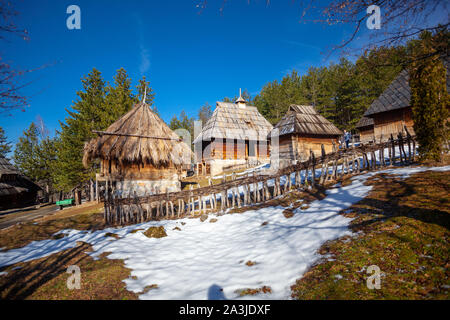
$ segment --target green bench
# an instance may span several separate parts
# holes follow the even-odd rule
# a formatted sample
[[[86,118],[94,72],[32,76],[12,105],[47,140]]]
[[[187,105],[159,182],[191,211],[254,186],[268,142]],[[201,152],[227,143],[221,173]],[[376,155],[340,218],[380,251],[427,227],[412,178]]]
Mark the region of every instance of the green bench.
[[[70,206],[74,204],[74,199],[72,198],[73,199],[69,199],[61,200],[56,202],[56,205],[60,207],[60,211],[61,210],[66,206]]]

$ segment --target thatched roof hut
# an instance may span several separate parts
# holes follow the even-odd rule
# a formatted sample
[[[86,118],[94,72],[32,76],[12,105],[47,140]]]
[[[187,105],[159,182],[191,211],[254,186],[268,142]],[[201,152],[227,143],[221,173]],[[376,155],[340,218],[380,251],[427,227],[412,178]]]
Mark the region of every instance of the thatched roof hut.
[[[142,181],[152,181],[152,186],[148,192],[152,193],[159,192],[154,188],[159,186],[159,191],[165,191],[161,185],[162,181],[178,181],[182,170],[190,165],[192,154],[191,149],[166,125],[160,117],[151,110],[146,103],[138,103],[131,110],[111,125],[104,131],[95,131],[99,136],[85,145],[83,161],[85,166],[94,159],[101,159],[101,175],[110,181],[121,181],[119,188],[124,186],[123,181]]]
[[[36,200],[37,192],[42,189],[27,177],[23,175],[4,157],[0,156],[0,210],[5,209],[19,207],[34,204]]]
[[[321,146],[324,145],[325,151],[328,153],[332,151],[332,143],[338,143],[339,138],[343,133],[329,121],[317,112],[313,106],[301,105],[291,105],[283,118],[278,122],[270,133],[271,145],[271,162],[274,167],[282,167],[290,164],[298,160],[302,161],[308,159],[311,149],[317,156],[321,154]]]
[[[268,161],[268,146],[267,135],[273,127],[259,112],[255,106],[247,105],[247,101],[240,95],[238,99],[233,103],[217,101],[215,110],[212,115],[204,125],[201,132],[194,140],[198,173],[215,174],[220,172],[226,167],[257,164],[261,162]]]
[[[108,127],[106,131],[98,132],[99,137],[90,141],[85,147],[83,162],[86,165],[94,158],[114,160],[122,164],[127,163],[137,163],[150,164],[156,167],[166,167],[171,165],[180,166],[187,162],[190,162],[191,153],[191,149],[181,140],[179,136],[170,129],[159,116],[152,111],[146,103],[135,104],[134,108]]]

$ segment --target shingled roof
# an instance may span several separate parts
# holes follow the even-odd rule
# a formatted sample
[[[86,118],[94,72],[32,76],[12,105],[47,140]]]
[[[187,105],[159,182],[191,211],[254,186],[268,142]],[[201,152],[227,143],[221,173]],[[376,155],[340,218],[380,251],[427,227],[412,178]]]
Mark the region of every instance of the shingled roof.
[[[315,110],[313,106],[299,105],[291,105],[283,118],[276,124],[274,128],[279,130],[278,136],[295,133],[297,134],[320,135],[333,135],[338,136],[343,134],[341,130],[340,130]]]
[[[36,191],[41,189],[38,185],[33,182],[28,178],[24,176],[19,172],[17,168],[12,165],[5,157],[0,156],[0,197],[5,196],[31,191]]]
[[[356,125],[356,128],[360,128],[369,126],[373,126],[374,124],[374,120],[371,118],[365,117],[363,116]]]
[[[20,174],[18,170],[4,157],[0,156],[0,178],[3,174],[7,175],[6,174],[10,175],[11,174],[18,175]]]
[[[365,117],[370,117],[375,114],[388,111],[404,108],[410,106],[410,102],[411,94],[409,83],[409,72],[405,69],[395,78],[384,92],[375,100],[364,114]],[[450,85],[450,81],[449,62],[447,58],[444,63],[447,69],[447,91],[449,91]]]
[[[211,117],[202,128],[202,132],[195,138],[194,143],[201,141],[210,141],[212,138],[221,139],[254,140],[265,140],[268,134],[273,127],[259,112],[255,106],[245,105],[244,107],[237,105],[239,104],[224,102],[216,102],[216,108]]]

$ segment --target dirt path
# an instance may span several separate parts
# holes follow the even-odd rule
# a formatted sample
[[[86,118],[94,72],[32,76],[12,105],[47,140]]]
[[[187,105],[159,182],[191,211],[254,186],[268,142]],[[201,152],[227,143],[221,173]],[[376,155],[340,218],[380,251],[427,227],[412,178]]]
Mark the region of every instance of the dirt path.
[[[10,213],[5,213],[0,216],[0,229],[4,229],[16,224],[20,222],[24,222],[34,220],[34,219],[54,214],[58,211],[59,207],[55,205],[48,205],[37,209],[33,208],[26,208]]]

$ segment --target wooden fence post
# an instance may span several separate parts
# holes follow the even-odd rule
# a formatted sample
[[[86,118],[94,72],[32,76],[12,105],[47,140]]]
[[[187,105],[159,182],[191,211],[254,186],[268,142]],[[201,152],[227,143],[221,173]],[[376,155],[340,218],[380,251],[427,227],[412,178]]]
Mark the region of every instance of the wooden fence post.
[[[290,175],[294,175],[296,187],[302,188],[301,173],[304,169],[305,176],[304,186],[308,187],[309,182],[313,188],[316,183],[316,165],[320,164],[323,171],[318,182],[323,183],[327,180],[328,174],[333,180],[350,173],[349,161],[352,161],[352,173],[361,172],[360,168],[371,170],[386,166],[387,162],[384,156],[385,148],[388,148],[390,165],[395,164],[395,145],[399,146],[401,163],[407,163],[414,158],[414,140],[405,128],[406,138],[399,132],[397,140],[393,139],[393,134],[385,143],[380,136],[380,144],[372,143],[356,148],[353,144],[351,149],[337,150],[334,143],[334,152],[328,156],[322,154],[321,159],[318,163],[314,153],[311,148],[309,159],[281,170],[276,174],[264,176],[256,173],[248,174],[237,179],[234,171],[230,176],[231,180],[226,182],[226,175],[223,176],[223,184],[219,186],[214,186],[212,178],[208,178],[208,187],[201,188],[198,183],[196,192],[193,192],[194,186],[190,185],[189,190],[173,193],[166,189],[165,194],[157,188],[156,194],[140,196],[138,197],[136,191],[131,191],[122,198],[115,195],[114,186],[108,179],[105,188],[104,217],[105,224],[118,224],[141,223],[154,217],[168,217],[174,218],[177,212],[178,218],[186,212],[185,199],[187,204],[187,213],[193,215],[197,211],[202,214],[208,212],[208,200],[211,212],[217,209],[217,193],[221,194],[221,209],[240,207],[244,205],[261,203],[284,194],[290,190],[293,183]],[[273,193],[271,194],[268,184],[268,180],[274,180]],[[286,183],[281,186],[281,177],[286,177]],[[332,172],[328,173],[328,166],[331,162]],[[85,191],[89,197],[88,185],[86,184]],[[239,189],[242,185],[243,193],[242,199]],[[311,171],[311,182],[308,181],[310,169]],[[379,155],[379,164],[377,164],[377,150]],[[408,142],[408,154],[405,146]],[[156,205],[154,214],[152,208]],[[231,199],[227,196],[231,192]],[[342,172],[337,172],[340,167]],[[90,181],[92,187],[94,182]],[[258,189],[261,183],[262,188]]]
[[[258,201],[257,200],[257,194],[258,190],[257,189],[257,185],[256,180],[255,173],[253,173],[253,180],[252,178],[253,182],[253,202],[255,205]]]
[[[323,184],[324,180],[324,175],[326,168],[325,170],[326,165],[325,161],[326,157],[326,154],[325,149],[323,144],[321,144],[321,174],[319,180],[319,184]]]
[[[403,164],[404,163],[404,159],[402,151],[402,136],[400,132],[397,135],[397,139],[399,148],[400,160],[401,164]]]
[[[391,144],[391,148],[392,156],[391,165],[394,165],[395,163],[395,143],[394,138],[392,132],[390,136]]]
[[[307,167],[305,168],[305,172],[304,187],[306,188],[309,184],[308,180],[309,174],[309,167]]]
[[[310,162],[312,166],[312,174],[311,185],[314,189],[315,185],[315,156],[311,149],[310,150]]]
[[[296,175],[295,179],[296,183],[296,189],[301,189],[302,185],[301,171],[298,167],[296,170],[296,174],[294,175]]]

